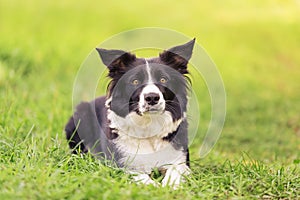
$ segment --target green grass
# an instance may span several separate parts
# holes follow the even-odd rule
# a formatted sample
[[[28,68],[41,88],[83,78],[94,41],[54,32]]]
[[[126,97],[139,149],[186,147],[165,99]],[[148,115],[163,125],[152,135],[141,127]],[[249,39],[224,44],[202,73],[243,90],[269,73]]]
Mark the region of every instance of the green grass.
[[[235,198],[296,199],[300,196],[300,87],[299,81],[300,73],[300,18],[298,1],[234,1],[214,1],[210,3],[175,1],[136,1],[104,2],[64,1],[60,2],[0,0],[0,199],[149,199],[190,199]],[[223,78],[227,94],[227,113],[226,122],[221,136],[216,146],[206,158],[200,160],[198,153],[202,137],[197,137],[191,146],[192,174],[182,188],[174,191],[169,188],[157,188],[131,183],[129,176],[121,171],[104,165],[90,156],[76,156],[70,154],[63,131],[64,125],[72,112],[72,86],[79,66],[93,48],[113,34],[129,29],[148,26],[155,26],[173,29],[195,38],[204,47],[216,63]],[[202,112],[204,119],[200,125],[204,126],[210,117],[207,91],[203,91]]]

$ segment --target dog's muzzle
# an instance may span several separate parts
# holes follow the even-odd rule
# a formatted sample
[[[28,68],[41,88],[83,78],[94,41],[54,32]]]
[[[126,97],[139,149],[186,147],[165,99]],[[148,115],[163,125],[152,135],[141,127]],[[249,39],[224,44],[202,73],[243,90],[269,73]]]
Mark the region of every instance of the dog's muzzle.
[[[154,113],[161,113],[164,111],[165,107],[165,100],[164,100],[162,92],[154,85],[149,85],[144,88],[140,96],[139,107],[139,111],[142,113],[147,113],[145,112]]]

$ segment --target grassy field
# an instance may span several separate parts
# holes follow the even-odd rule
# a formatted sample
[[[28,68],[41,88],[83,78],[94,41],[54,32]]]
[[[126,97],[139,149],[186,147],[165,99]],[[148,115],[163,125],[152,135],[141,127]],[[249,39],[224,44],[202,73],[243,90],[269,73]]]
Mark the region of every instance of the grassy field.
[[[258,199],[297,199],[300,195],[300,53],[300,2],[296,0],[253,1],[219,0],[203,3],[196,1],[113,1],[109,2],[93,1],[29,1],[0,0],[0,199],[201,199]],[[202,137],[196,138],[191,147],[192,175],[181,189],[159,188],[131,183],[129,176],[120,170],[105,166],[91,156],[81,156],[71,155],[62,129],[72,112],[72,87],[78,69],[83,61],[93,48],[113,34],[139,27],[160,27],[174,29],[191,37],[196,37],[198,43],[204,47],[215,62],[224,81],[227,95],[227,113],[226,122],[220,139],[209,155],[200,160],[198,152]],[[209,121],[209,103],[205,97],[202,103],[204,121]]]

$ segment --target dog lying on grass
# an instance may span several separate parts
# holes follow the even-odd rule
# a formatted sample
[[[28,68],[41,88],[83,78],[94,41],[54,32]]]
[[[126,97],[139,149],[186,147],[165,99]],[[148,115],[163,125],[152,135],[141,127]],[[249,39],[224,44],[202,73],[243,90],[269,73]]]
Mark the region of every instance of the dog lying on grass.
[[[124,168],[130,173],[135,174],[134,179],[145,184],[158,184],[149,177],[154,167],[166,172],[162,182],[163,186],[169,185],[176,188],[183,180],[183,176],[189,174],[188,126],[186,117],[187,105],[187,91],[189,84],[186,78],[188,61],[191,57],[195,39],[185,44],[173,47],[160,53],[158,57],[150,58],[138,58],[134,54],[120,50],[111,50],[96,48],[102,61],[108,68],[110,80],[106,96],[102,96],[90,102],[83,102],[78,105],[76,111],[65,127],[66,135],[73,153],[90,151],[101,158],[112,160],[119,168]]]

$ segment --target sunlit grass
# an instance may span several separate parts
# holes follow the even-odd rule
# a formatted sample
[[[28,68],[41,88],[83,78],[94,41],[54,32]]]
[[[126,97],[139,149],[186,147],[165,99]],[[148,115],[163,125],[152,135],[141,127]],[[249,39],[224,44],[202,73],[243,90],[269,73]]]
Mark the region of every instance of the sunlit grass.
[[[148,2],[140,1],[129,2],[125,1],[105,3],[99,2],[90,3],[67,1],[58,2],[52,1],[7,1],[1,0],[0,6],[0,199],[145,199],[149,198],[153,199],[246,198],[287,198],[294,199],[300,196],[299,168],[300,158],[300,103],[300,87],[299,83],[300,69],[299,45],[300,37],[299,1],[232,1],[208,3],[175,1]],[[74,79],[81,64],[91,50],[108,37],[125,30],[147,26],[157,26],[177,30],[191,37],[196,37],[198,43],[205,48],[217,65],[224,81],[227,94],[227,116],[223,132],[217,144],[210,154],[203,159],[199,159],[199,149],[202,137],[196,137],[191,147],[191,156],[193,173],[181,189],[173,191],[168,188],[159,188],[133,184],[129,176],[120,170],[104,165],[90,156],[80,156],[70,155],[63,131],[64,125],[72,113],[72,88]],[[199,102],[202,107],[203,125],[210,120],[210,103],[207,91],[203,91],[203,99]],[[206,89],[195,80],[192,85],[200,90]]]

